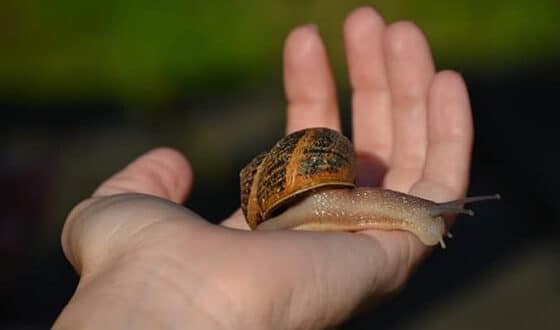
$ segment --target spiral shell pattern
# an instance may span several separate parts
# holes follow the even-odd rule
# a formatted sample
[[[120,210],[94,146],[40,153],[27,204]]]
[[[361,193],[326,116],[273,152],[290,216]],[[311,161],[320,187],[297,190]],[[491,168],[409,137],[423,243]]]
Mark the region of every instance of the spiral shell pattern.
[[[352,145],[348,138],[336,131],[326,128],[309,128],[289,134],[274,145],[269,152],[261,154],[254,158],[240,173],[241,193],[241,204],[243,212],[250,227],[254,230],[258,224],[266,220],[276,211],[303,196],[308,192],[324,187],[353,187],[356,173],[356,156]]]

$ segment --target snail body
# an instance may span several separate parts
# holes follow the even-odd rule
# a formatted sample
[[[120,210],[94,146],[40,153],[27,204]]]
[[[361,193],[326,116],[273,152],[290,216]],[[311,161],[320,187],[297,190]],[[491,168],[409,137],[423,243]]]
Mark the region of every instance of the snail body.
[[[465,203],[499,198],[499,195],[472,197],[444,203],[439,203],[400,192],[374,187],[355,187],[356,159],[353,147],[350,141],[340,133],[326,128],[311,128],[292,133],[279,141],[269,152],[258,155],[241,171],[241,205],[248,224],[254,230],[277,230],[284,229],[326,231],[356,231],[370,229],[395,230],[403,230],[411,232],[424,244],[429,246],[439,244],[445,248],[443,237],[446,232],[445,223],[442,215],[449,213],[462,213],[473,215],[472,211],[462,208]]]

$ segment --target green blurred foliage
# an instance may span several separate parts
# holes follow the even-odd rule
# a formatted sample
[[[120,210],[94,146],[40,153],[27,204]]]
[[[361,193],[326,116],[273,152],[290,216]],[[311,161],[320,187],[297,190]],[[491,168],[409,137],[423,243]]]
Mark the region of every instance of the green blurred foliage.
[[[318,25],[329,49],[337,77],[342,80],[345,65],[342,48],[341,23],[350,10],[368,3],[379,9],[389,22],[402,19],[413,20],[425,31],[432,45],[438,64],[460,69],[488,70],[531,65],[548,61],[560,55],[560,2],[556,0],[536,0],[531,2],[520,0],[461,0],[451,1],[435,0],[419,1],[415,0],[345,1],[327,0],[305,1],[256,1],[102,0],[93,1],[73,0],[3,0],[0,5],[0,94],[63,98],[104,97],[134,100],[170,100],[179,93],[230,86],[256,85],[265,80],[280,79],[282,42],[290,29],[299,24],[314,23]]]

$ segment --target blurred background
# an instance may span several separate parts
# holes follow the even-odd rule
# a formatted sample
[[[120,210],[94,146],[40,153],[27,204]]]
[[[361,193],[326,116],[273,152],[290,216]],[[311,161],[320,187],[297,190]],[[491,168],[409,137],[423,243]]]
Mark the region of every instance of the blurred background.
[[[437,249],[400,295],[380,307],[364,311],[342,325],[340,329],[556,329],[560,328],[560,253],[558,120],[560,85],[560,3],[556,0],[484,0],[274,1],[178,1],[116,0],[78,1],[2,0],[0,7],[0,189],[2,208],[0,219],[0,328],[45,328],[50,326],[73,292],[78,278],[63,256],[58,239],[65,216],[73,205],[90,194],[97,184],[149,148],[168,144],[186,153],[197,175],[193,193],[186,205],[214,222],[224,218],[238,207],[238,171],[257,152],[266,149],[283,134],[285,118],[281,74],[282,43],[290,30],[298,24],[316,23],[326,42],[337,79],[346,133],[350,134],[349,93],[342,44],[341,25],[346,14],[359,5],[370,4],[380,10],[388,22],[404,19],[415,21],[425,32],[432,45],[437,67],[455,69],[464,75],[471,94],[476,130],[470,195],[502,192],[502,202],[476,205],[477,217],[460,218],[453,230],[455,237],[444,251]]]

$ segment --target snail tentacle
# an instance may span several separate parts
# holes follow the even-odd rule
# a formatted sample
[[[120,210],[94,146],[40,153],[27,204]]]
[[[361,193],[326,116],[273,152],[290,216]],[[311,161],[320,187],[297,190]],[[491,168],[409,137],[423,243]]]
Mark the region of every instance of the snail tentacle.
[[[471,216],[475,215],[473,211],[469,209],[465,209],[463,206],[465,204],[482,201],[491,200],[498,200],[502,197],[498,194],[488,195],[468,197],[460,199],[442,203],[438,203],[434,206],[429,209],[429,214],[434,217],[439,216],[445,214],[459,213],[466,214]]]

